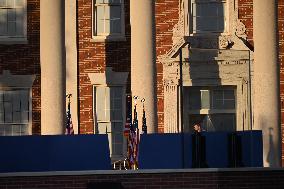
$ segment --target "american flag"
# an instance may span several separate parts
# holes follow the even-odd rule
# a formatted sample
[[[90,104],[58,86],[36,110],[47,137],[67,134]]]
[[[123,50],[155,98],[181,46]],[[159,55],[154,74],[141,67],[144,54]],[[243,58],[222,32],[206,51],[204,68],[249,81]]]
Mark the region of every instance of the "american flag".
[[[68,101],[68,106],[66,116],[67,116],[66,127],[65,134],[68,135],[74,135],[74,131],[73,126],[71,114],[71,103],[70,99],[72,95],[73,94],[69,94],[67,95]]]
[[[131,97],[129,94],[127,97],[127,110],[126,121],[124,129],[124,136],[127,137],[129,136],[132,119],[132,114],[131,101]]]
[[[139,150],[138,152],[139,139],[139,135],[138,122],[137,115],[136,102],[135,100],[134,111],[134,117],[133,122],[134,123],[130,124],[130,131],[128,137],[128,154],[127,160],[128,158],[129,167],[132,169],[138,169],[138,158]]]

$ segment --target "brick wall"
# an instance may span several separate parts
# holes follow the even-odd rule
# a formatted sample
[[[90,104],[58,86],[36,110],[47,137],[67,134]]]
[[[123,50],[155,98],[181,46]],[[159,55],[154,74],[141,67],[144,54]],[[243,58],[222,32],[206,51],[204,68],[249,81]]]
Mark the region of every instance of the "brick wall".
[[[77,3],[78,19],[77,23],[78,31],[78,42],[79,86],[79,96],[80,112],[79,116],[80,126],[80,133],[83,134],[89,133],[93,133],[93,121],[92,92],[93,89],[88,76],[88,73],[100,73],[105,72],[105,67],[112,67],[113,71],[120,72],[130,72],[130,17],[129,13],[130,7],[129,0],[125,0],[125,26],[126,42],[89,42],[92,38],[92,0],[78,0]],[[128,92],[130,92],[130,77],[128,80]]]
[[[264,189],[279,189],[284,187],[284,170],[274,170],[260,169],[256,171],[245,170],[217,171],[209,171],[205,170],[193,171],[174,171],[170,172],[162,171],[162,173],[150,171],[139,171],[130,173],[125,171],[121,172],[116,171],[116,173],[109,171],[109,173],[101,174],[87,174],[82,172],[77,175],[74,173],[68,176],[64,175],[50,176],[31,176],[9,177],[4,177],[0,175],[0,188],[11,189],[38,189],[42,188],[47,189],[47,188],[58,189],[87,189],[87,184],[91,182],[118,182],[126,189],[168,188],[173,188],[210,189],[257,189],[261,188]]]
[[[40,38],[40,0],[27,0],[27,32],[28,44],[6,45],[0,45],[0,74],[2,74],[3,70],[9,70],[12,74],[25,75],[37,75],[33,85],[32,90],[32,130],[33,134],[40,134],[40,72],[40,48],[39,44]]]
[[[173,29],[175,25],[178,21],[179,15],[179,0],[156,0],[155,8],[156,20],[156,54],[157,56],[166,54],[170,50],[172,46],[172,41]],[[158,101],[157,99],[158,119],[158,131],[163,133],[164,129],[164,101],[163,70],[163,65],[157,59],[157,95]]]
[[[238,3],[238,16],[242,23],[244,23],[246,27],[246,33],[248,37],[248,41],[252,43],[253,43],[253,0],[239,0]]]
[[[284,79],[284,1],[282,0],[278,0],[278,22],[279,48],[279,55],[280,73],[280,89],[281,107],[281,118],[282,144],[282,166],[284,166],[284,81],[283,83]]]

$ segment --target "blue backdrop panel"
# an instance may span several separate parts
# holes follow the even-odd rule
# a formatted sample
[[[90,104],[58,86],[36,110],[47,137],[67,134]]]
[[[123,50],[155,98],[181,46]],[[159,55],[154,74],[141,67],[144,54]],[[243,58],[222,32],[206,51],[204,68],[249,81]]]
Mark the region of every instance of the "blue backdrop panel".
[[[1,151],[0,162],[0,172],[22,172],[45,171],[65,171],[88,170],[106,170],[111,169],[108,141],[107,135],[78,135],[70,136],[58,135],[56,136],[20,136],[0,137],[0,147]]]
[[[237,132],[237,136],[241,136],[241,152],[242,162],[244,167],[263,167],[263,148],[262,131],[255,130],[253,131],[249,131]]]
[[[145,135],[141,135],[141,138],[139,148],[139,169],[174,169],[183,168],[182,157],[183,151],[182,153],[182,148],[184,148],[184,161],[185,159],[184,166],[187,167],[191,167],[191,158],[192,156],[190,148],[191,148],[191,139],[190,135],[184,134],[184,138],[181,134],[149,134]],[[181,144],[184,140],[184,145]]]
[[[50,165],[50,170],[55,171],[61,171],[84,170],[106,170],[111,169],[111,166],[109,154],[109,148],[107,135],[74,135],[72,136],[53,136],[52,140],[50,140],[50,162],[52,162]]]
[[[206,137],[205,138],[205,144],[206,148],[205,153],[207,166],[211,168],[223,168],[228,167],[229,163],[228,154],[228,133],[224,132],[202,132],[202,136]]]
[[[49,145],[48,137],[34,136],[24,136],[20,137],[12,136],[4,136],[0,138],[0,147],[1,151],[0,160],[0,172],[15,172],[38,171],[44,171],[49,169],[49,155],[48,153],[49,149]]]

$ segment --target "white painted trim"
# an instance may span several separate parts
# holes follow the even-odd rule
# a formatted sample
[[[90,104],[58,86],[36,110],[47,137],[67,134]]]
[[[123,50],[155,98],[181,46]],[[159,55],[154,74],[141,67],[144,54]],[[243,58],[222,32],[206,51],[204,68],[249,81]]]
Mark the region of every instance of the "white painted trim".
[[[29,119],[28,128],[29,126],[28,134],[31,135],[32,133],[32,86],[34,81],[36,77],[36,75],[12,75],[9,70],[4,70],[2,74],[1,76],[0,74],[0,90],[4,90],[21,89],[28,89],[29,91]]]
[[[36,75],[12,75],[9,70],[4,70],[2,74],[1,76],[0,74],[0,89],[3,88],[31,88],[36,77]]]
[[[23,36],[0,36],[0,44],[26,44],[28,43],[27,38],[27,0],[23,0],[24,2],[24,12],[23,23],[24,21],[23,28],[23,34],[24,32]]]
[[[91,6],[92,12],[92,37],[91,42],[97,42],[114,41],[126,41],[125,34],[125,17],[124,0],[121,0],[121,33],[119,34],[107,34],[107,33],[103,35],[96,35],[94,30],[96,26],[94,24],[94,18],[95,20],[94,11],[94,1],[96,0],[92,0],[92,8]]]
[[[114,86],[122,87],[122,115],[123,117],[122,122],[124,127],[126,120],[126,90],[127,80],[129,73],[127,72],[116,72],[112,71],[112,68],[108,67],[107,66],[105,73],[88,73],[91,83],[93,86],[92,90],[93,89],[92,93],[93,97],[92,96],[93,103],[92,101],[93,109],[92,107],[93,122],[94,134],[96,130],[96,126],[97,122],[95,108],[96,110],[95,102],[96,98],[95,97],[94,88],[97,87],[116,87]],[[123,155],[127,154],[126,153],[126,147],[125,149],[126,143],[126,139],[127,138],[123,137]],[[112,160],[118,160],[122,158],[124,158],[120,156],[111,156]],[[123,130],[122,133],[123,135]]]
[[[91,38],[90,41],[91,42],[102,42],[117,41],[126,41],[126,37],[122,35],[111,35],[109,36],[93,36],[92,40]]]
[[[79,115],[78,106],[78,96],[77,92],[78,88],[77,75],[77,56],[76,23],[76,19],[77,21],[76,12],[76,0],[69,0],[65,2],[65,35],[66,57],[66,93],[68,94],[72,94],[71,101],[71,110],[72,120],[74,131],[75,134],[79,133],[78,122],[78,113]],[[67,107],[67,102],[66,105]]]

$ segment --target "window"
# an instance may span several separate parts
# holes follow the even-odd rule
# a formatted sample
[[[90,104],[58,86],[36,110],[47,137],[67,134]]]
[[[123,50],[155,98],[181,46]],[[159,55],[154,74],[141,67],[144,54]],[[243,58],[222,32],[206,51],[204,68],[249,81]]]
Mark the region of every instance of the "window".
[[[188,99],[189,115],[190,126],[197,122],[201,123],[203,129],[207,131],[236,131],[236,109],[235,105],[236,103],[235,88],[233,87],[187,87],[185,91],[188,95]]]
[[[97,86],[99,87],[95,87],[95,98],[96,118],[98,130],[99,134],[103,134],[108,133],[109,137],[110,147],[111,156],[123,156],[123,117],[122,102],[123,92],[122,87],[101,87]]]
[[[210,33],[214,32],[218,33],[225,32],[226,28],[226,0],[191,0],[192,27],[192,32],[195,33]]]
[[[23,89],[20,89],[16,90],[4,90],[0,91],[0,136],[17,135],[28,135],[29,133],[30,108],[29,107],[29,90]]]
[[[0,38],[4,38],[2,37],[9,38],[22,38],[26,36],[26,0],[0,0]]]
[[[124,35],[124,7],[123,0],[93,0],[93,36],[120,36]]]

